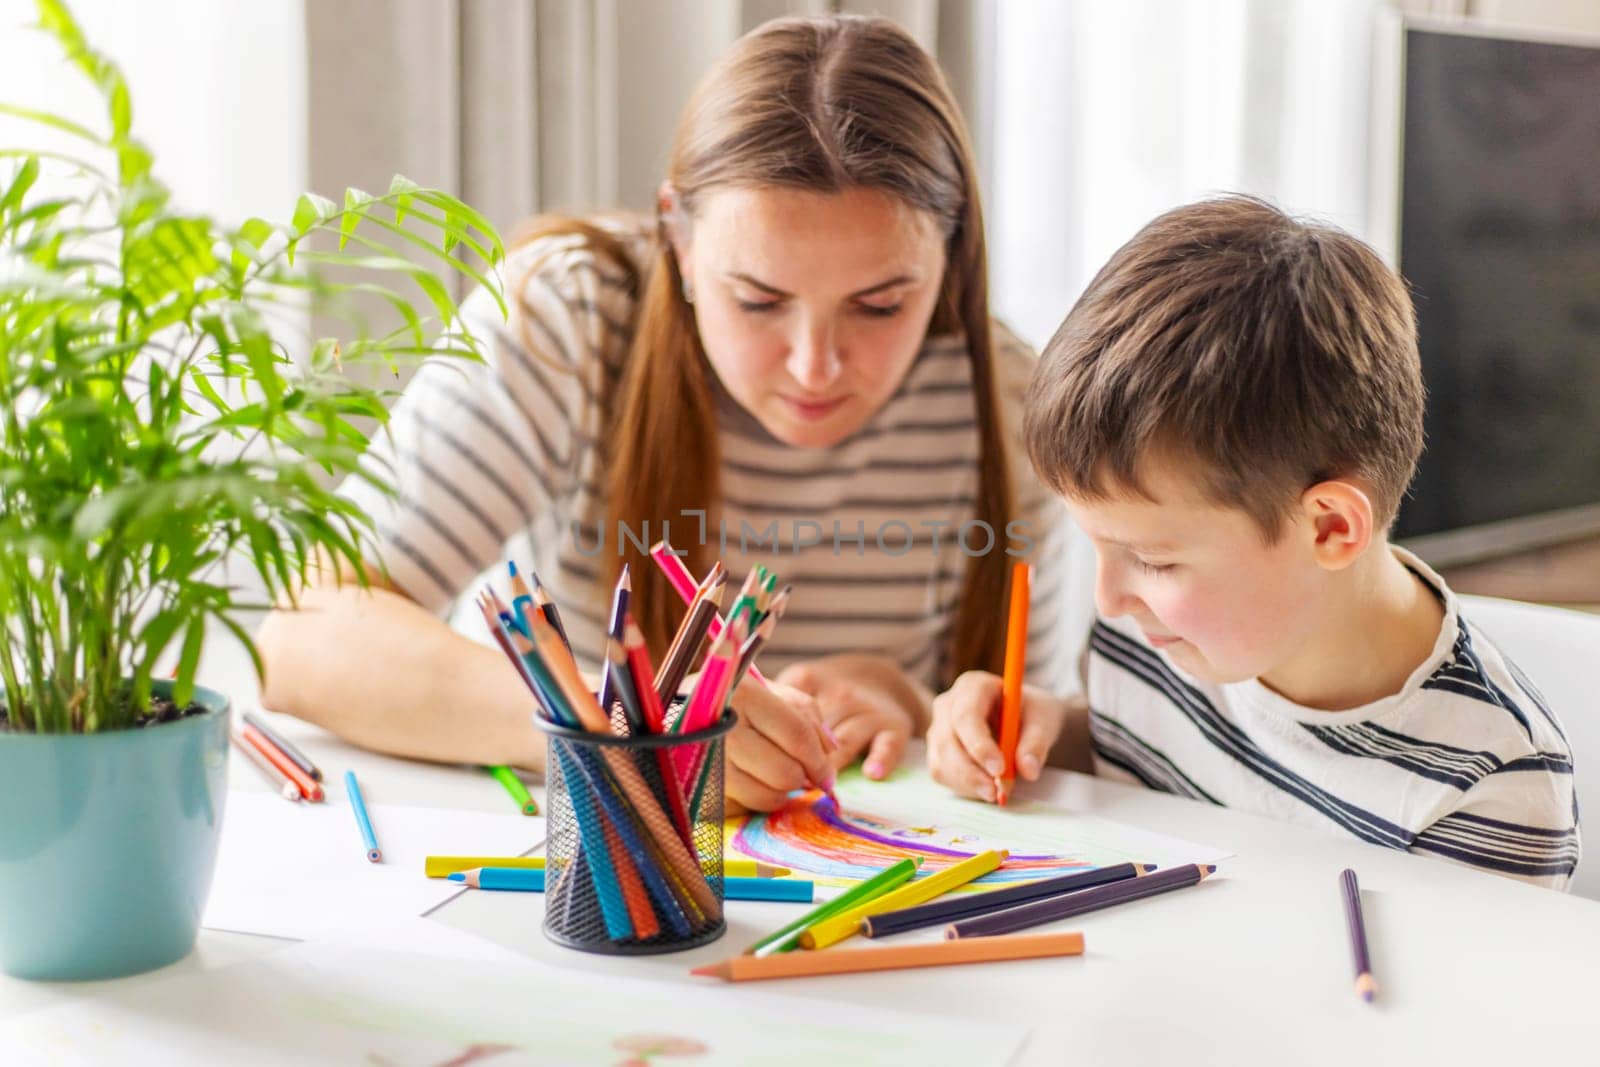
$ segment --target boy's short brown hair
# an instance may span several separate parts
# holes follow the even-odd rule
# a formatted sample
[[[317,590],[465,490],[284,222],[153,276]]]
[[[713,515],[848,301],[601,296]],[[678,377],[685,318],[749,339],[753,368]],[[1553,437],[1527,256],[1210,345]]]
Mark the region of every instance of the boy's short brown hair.
[[[1244,196],[1227,196],[1177,208],[1157,217],[1116,253],[1089,285],[1043,352],[1028,395],[1024,430],[1032,460],[1047,484],[1069,496],[1099,500],[1120,489],[1147,495],[1136,472],[1140,461],[1154,452],[1192,462],[1208,498],[1249,512],[1270,543],[1305,488],[1327,478],[1359,476],[1372,493],[1377,522],[1387,527],[1397,511],[1423,446],[1423,396],[1413,305],[1403,282],[1365,244],[1335,227],[1297,221],[1268,203]]]

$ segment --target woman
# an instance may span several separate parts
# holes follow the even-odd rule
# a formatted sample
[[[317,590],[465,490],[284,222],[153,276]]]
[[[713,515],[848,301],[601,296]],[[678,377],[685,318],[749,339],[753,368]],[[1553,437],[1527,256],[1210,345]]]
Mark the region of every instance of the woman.
[[[398,501],[353,487],[377,521],[381,563],[370,592],[330,582],[305,592],[299,610],[274,612],[259,634],[267,669],[263,701],[369,747],[420,758],[544,767],[523,684],[498,652],[449,628],[438,616],[505,558],[534,568],[560,606],[580,663],[599,662],[611,583],[629,563],[638,617],[658,657],[683,610],[644,551],[665,533],[697,576],[722,558],[735,584],[759,561],[795,586],[792,603],[760,661],[779,684],[738,688],[739,726],[729,738],[728,796],[748,808],[773,809],[794,787],[831,783],[833,769],[864,755],[869,776],[885,775],[927,720],[932,690],[968,668],[1000,669],[1009,552],[1040,554],[1063,519],[1029,476],[1015,437],[1032,354],[989,322],[982,218],[968,137],[937,66],[900,27],[883,18],[825,17],[773,21],[741,39],[702,84],[681,119],[653,226],[616,219],[542,219],[509,258],[510,323],[478,292],[466,309],[488,351],[485,364],[425,366],[407,389],[370,461],[399,484]],[[1032,647],[1043,654],[1060,599],[1039,581]],[[477,635],[483,621],[463,617],[463,632]]]

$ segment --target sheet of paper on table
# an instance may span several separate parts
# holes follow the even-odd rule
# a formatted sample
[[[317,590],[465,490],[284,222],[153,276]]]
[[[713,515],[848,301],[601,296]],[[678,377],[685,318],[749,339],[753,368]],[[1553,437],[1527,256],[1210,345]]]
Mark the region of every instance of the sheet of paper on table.
[[[415,917],[459,891],[446,882],[423,877],[423,858],[430,854],[475,855],[520,855],[541,844],[546,833],[543,817],[374,803],[370,788],[366,802],[383,857],[382,863],[369,863],[355,819],[342,790],[335,783],[323,804],[292,804],[272,794],[232,791],[228,797],[216,875],[202,924],[208,928],[304,939],[329,930],[373,919]]]

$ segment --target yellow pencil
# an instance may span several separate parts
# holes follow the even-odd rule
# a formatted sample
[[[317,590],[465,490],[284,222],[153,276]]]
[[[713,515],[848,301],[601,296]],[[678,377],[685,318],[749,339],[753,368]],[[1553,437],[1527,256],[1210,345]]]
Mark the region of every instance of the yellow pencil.
[[[1009,856],[1007,851],[990,850],[973,856],[944,870],[907,884],[882,896],[824,920],[805,930],[800,937],[800,944],[807,949],[823,949],[844,940],[860,932],[862,920],[869,916],[921,904],[994,870]]]

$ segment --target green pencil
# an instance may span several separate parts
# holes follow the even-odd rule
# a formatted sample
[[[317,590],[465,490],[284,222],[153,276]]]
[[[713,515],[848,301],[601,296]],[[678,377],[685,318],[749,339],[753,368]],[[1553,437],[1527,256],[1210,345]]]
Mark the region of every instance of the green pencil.
[[[495,765],[484,768],[500,782],[513,799],[520,807],[524,815],[535,816],[539,814],[539,807],[517,775],[508,765]]]
[[[922,856],[904,858],[867,880],[860,883],[833,900],[825,903],[760,940],[746,949],[744,955],[765,956],[794,949],[798,945],[800,935],[812,925],[850,908],[875,898],[910,880],[922,862]]]

